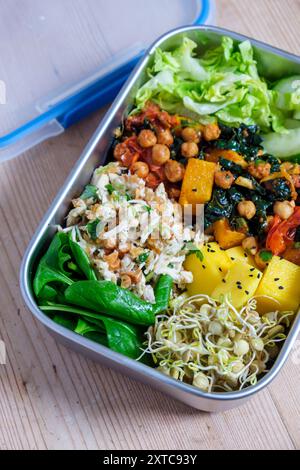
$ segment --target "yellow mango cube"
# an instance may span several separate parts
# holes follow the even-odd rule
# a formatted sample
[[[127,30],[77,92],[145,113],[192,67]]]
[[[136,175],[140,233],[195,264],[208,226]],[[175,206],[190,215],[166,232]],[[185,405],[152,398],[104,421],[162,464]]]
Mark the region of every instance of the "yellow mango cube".
[[[235,260],[225,276],[211,294],[213,298],[219,301],[223,294],[230,296],[231,302],[237,309],[241,308],[253,297],[262,278],[262,273],[249,264],[242,260]]]
[[[300,267],[284,259],[274,256],[265,271],[261,282],[256,292],[255,296],[265,296],[272,297],[274,300],[265,297],[257,298],[258,306],[258,311],[262,314],[271,312],[275,310],[284,311],[297,311],[300,303]]]
[[[243,248],[242,246],[239,246],[226,250],[226,253],[231,260],[233,262],[239,260],[243,261],[251,265],[252,266],[257,268],[255,261],[253,256],[249,255]]]
[[[200,248],[203,255],[203,262],[195,253],[188,256],[185,262],[184,268],[188,271],[192,272],[194,278],[193,283],[187,286],[188,294],[192,296],[200,294],[210,295],[218,284],[222,281],[222,279],[232,264],[225,251],[221,250],[217,243],[210,243]]]

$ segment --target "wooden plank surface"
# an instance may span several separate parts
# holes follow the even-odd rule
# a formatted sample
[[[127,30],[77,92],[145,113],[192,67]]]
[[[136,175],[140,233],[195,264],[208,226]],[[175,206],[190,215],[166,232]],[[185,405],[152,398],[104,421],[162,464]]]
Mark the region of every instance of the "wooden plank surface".
[[[268,388],[243,407],[222,414],[208,415],[188,408],[147,387],[109,370],[57,344],[35,320],[25,307],[19,290],[18,277],[22,255],[42,216],[53,199],[98,123],[104,111],[100,111],[57,138],[42,144],[26,153],[23,157],[0,165],[0,337],[7,346],[7,364],[0,366],[0,449],[245,449],[292,449],[300,447],[300,417],[299,408],[300,376],[299,372],[300,354],[296,349],[278,379]],[[260,39],[300,55],[300,37],[299,32],[300,0],[217,0],[219,25]]]

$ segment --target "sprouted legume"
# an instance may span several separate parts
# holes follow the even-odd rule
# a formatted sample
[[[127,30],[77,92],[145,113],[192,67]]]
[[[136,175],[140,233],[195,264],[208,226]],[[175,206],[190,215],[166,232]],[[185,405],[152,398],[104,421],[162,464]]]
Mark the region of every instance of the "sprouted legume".
[[[206,392],[214,392],[235,391],[256,384],[259,376],[267,372],[272,355],[272,351],[277,343],[283,342],[286,338],[286,331],[295,312],[272,312],[260,317],[256,310],[257,303],[255,298],[251,299],[245,307],[239,311],[233,306],[227,297],[218,302],[204,295],[200,295],[189,298],[182,297],[180,302],[172,303],[167,314],[158,316],[154,326],[147,331],[148,344],[143,354],[151,354],[156,367],[162,372],[172,377],[195,386]]]

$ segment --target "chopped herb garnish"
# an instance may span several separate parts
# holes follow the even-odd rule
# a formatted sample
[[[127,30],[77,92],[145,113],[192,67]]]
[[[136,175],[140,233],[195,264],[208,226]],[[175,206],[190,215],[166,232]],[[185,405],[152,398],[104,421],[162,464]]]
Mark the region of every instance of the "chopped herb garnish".
[[[259,255],[262,261],[266,263],[272,260],[273,256],[273,253],[270,251],[266,250],[262,250]]]
[[[90,199],[97,200],[98,198],[98,188],[95,186],[90,184],[86,186],[83,192],[80,197],[81,199],[86,200]]]
[[[196,255],[196,256],[201,262],[204,260],[204,256],[200,249],[195,245],[194,244],[189,242],[189,243],[186,244],[183,249],[189,250],[188,251],[188,255],[192,255],[192,254]]]
[[[112,184],[110,183],[105,186],[105,187],[110,195],[112,195],[114,191],[115,192],[116,191]]]
[[[149,214],[152,210],[152,208],[150,206],[145,205],[144,207],[143,205],[144,210],[146,210]]]
[[[93,221],[88,223],[86,227],[87,231],[89,235],[92,240],[96,240],[98,237],[97,229],[99,222],[100,224],[100,218],[99,220],[98,218]]]
[[[137,257],[137,259],[136,260],[138,264],[142,264],[146,262],[149,257],[150,253],[149,252],[145,252],[141,254]]]

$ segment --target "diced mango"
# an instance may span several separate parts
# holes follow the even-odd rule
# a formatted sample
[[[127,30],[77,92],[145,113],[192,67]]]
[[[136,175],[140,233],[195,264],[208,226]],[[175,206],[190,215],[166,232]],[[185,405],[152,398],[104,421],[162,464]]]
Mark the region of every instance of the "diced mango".
[[[264,273],[262,280],[255,294],[257,296],[265,296],[272,297],[274,300],[265,297],[257,298],[259,313],[264,314],[275,310],[286,311],[297,311],[300,303],[300,267],[288,261],[275,256],[270,261],[269,265]]]
[[[191,158],[188,162],[182,186],[180,198],[179,202],[182,206],[192,204],[194,211],[197,204],[205,204],[211,199],[214,181],[214,175],[216,168],[216,164],[197,159]]]
[[[262,275],[262,273],[252,266],[244,261],[238,260],[233,262],[233,263],[227,274],[217,286],[212,293],[212,297],[219,301],[222,295],[229,295],[232,303],[237,309],[242,308],[254,295],[260,282]]]
[[[201,294],[210,295],[218,284],[222,281],[222,279],[232,264],[225,251],[222,251],[217,243],[210,243],[200,248],[204,258],[202,262],[200,257],[195,254],[192,254],[188,256],[185,262],[185,269],[193,273],[194,279],[193,283],[188,285],[187,289],[190,296]]]
[[[242,246],[238,246],[238,247],[231,248],[227,250],[226,249],[226,253],[231,260],[233,262],[237,260],[240,260],[245,262],[251,265],[252,266],[257,268],[255,261],[253,256],[249,255],[243,248]]]
[[[240,246],[246,237],[246,235],[242,233],[235,231],[231,230],[229,223],[227,219],[222,219],[216,222],[215,222],[213,226],[214,230],[214,235],[216,240],[219,244],[221,248],[225,249],[229,249],[233,247]]]

